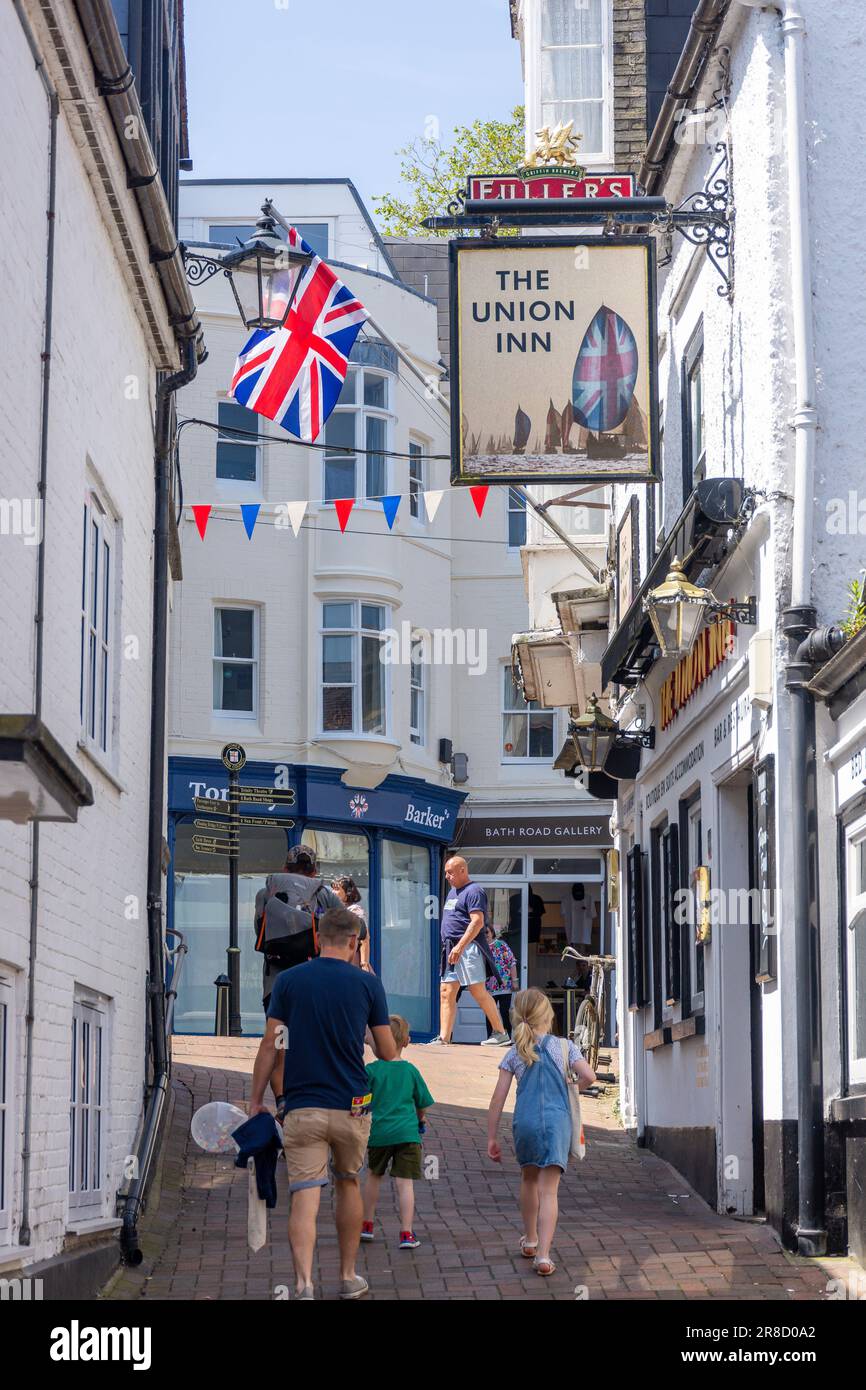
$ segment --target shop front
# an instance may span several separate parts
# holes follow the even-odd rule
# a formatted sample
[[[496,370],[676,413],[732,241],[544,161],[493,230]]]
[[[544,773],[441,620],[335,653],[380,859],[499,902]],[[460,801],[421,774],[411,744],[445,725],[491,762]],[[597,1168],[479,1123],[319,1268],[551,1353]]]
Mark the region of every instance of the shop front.
[[[273,823],[240,827],[238,857],[238,906],[242,1032],[252,1036],[262,1034],[261,957],[254,949],[254,901],[268,874],[282,869],[288,845],[302,842],[315,848],[325,883],[338,874],[349,874],[358,886],[371,934],[371,961],[387,992],[390,1008],[408,1018],[415,1040],[433,1037],[438,1025],[438,903],[443,849],[453,840],[463,793],[405,777],[388,777],[376,790],[357,790],[343,786],[339,769],[280,763],[247,762],[240,775],[241,786],[273,786],[277,792],[293,791],[295,802],[256,807],[256,818]],[[169,842],[171,861],[167,924],[183,935],[189,950],[180,979],[175,1012],[176,1033],[213,1033],[216,979],[226,970],[230,883],[227,858],[197,852],[196,798],[218,803],[228,801],[228,778],[220,759],[176,758],[169,759]]]
[[[551,806],[474,808],[461,814],[455,848],[467,861],[471,878],[487,890],[491,921],[517,960],[520,989],[534,986],[546,991],[553,1005],[560,1033],[566,1033],[574,1001],[570,983],[580,974],[577,965],[561,959],[564,946],[573,945],[583,954],[612,953],[606,889],[606,852],[611,846],[610,813],[596,802],[576,810],[551,811]],[[461,997],[452,1041],[470,1043],[482,1041],[486,1033],[484,1015],[465,990]],[[612,1044],[612,998],[608,999],[606,1045]]]

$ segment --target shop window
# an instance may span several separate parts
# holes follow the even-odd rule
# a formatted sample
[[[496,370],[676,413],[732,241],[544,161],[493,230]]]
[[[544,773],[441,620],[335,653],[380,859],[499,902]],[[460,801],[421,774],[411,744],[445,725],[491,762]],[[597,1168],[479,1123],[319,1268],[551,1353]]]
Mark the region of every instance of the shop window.
[[[431,922],[427,912],[427,899],[430,893],[429,849],[386,838],[382,842],[382,898],[380,952],[380,975],[392,1011],[406,1018],[414,1034],[428,1034],[432,1031],[431,986],[432,965]]]
[[[216,478],[221,481],[254,484],[259,481],[260,448],[254,440],[235,435],[218,433],[216,449]],[[248,436],[259,433],[259,422],[261,418],[235,402],[229,401],[218,401],[218,424],[221,429],[234,429],[244,431]]]
[[[322,603],[322,731],[385,736],[387,716],[386,666],[380,659],[384,631],[387,626],[389,610],[385,606],[352,600]]]
[[[426,465],[425,460],[426,446],[417,440],[409,439],[409,509],[411,518],[417,521],[425,520],[423,508],[423,493],[426,487]]]
[[[554,127],[560,122],[574,121],[574,133],[581,135],[580,161],[604,158],[609,153],[609,96],[611,83],[610,0],[541,0],[541,125]]]
[[[596,857],[579,858],[562,856],[564,857],[535,857],[532,862],[532,877],[545,875],[560,876],[583,880],[589,879],[600,880],[603,875],[603,867],[601,861]]]
[[[348,372],[338,402],[325,426],[323,498],[326,504],[345,498],[352,498],[361,503],[382,498],[388,491],[387,452],[390,446],[392,377],[387,373],[352,367]]]
[[[192,838],[198,833],[191,820],[176,825],[173,861],[174,925],[190,946],[180,973],[173,1026],[177,1033],[208,1034],[213,1032],[216,996],[214,980],[227,969],[229,902],[229,881],[225,859],[194,852]],[[270,873],[283,871],[288,843],[288,830],[277,827],[243,827],[239,842],[238,877],[238,908],[240,959],[240,1003],[243,1034],[256,1036],[263,1031],[262,992],[262,956],[255,951],[254,911],[256,894]]]
[[[114,731],[112,714],[115,610],[117,588],[115,542],[116,524],[96,493],[92,491],[84,506],[81,598],[80,711],[83,739],[88,747],[100,754],[107,754],[112,748]]]
[[[554,711],[543,711],[536,701],[525,701],[513,675],[510,665],[503,666],[502,762],[543,762],[552,758],[554,749]]]
[[[81,997],[73,1004],[70,1059],[69,1150],[69,1208],[77,1213],[88,1211],[95,1213],[102,1208],[104,1189],[106,1062],[106,1015],[104,1006]]]
[[[704,391],[704,355],[703,326],[701,322],[690,340],[683,357],[681,386],[682,404],[683,454],[683,503],[706,474],[706,449]]]
[[[845,944],[847,989],[847,1018],[849,1077],[852,1083],[866,1084],[866,819],[861,819],[846,831],[847,887]]]
[[[352,878],[360,892],[360,904],[369,923],[369,850],[366,835],[307,828],[302,835],[302,843],[313,849],[316,854],[319,874],[327,885],[336,877],[345,875]]]
[[[470,874],[473,879],[484,877],[493,877],[507,875],[522,875],[524,871],[524,858],[472,856],[467,858],[467,863]]]
[[[15,1146],[15,1128],[12,1100],[15,1093],[12,1054],[12,1043],[14,1032],[13,990],[11,977],[0,973],[0,1246],[11,1242],[12,1171],[12,1157]]]
[[[253,608],[219,607],[214,610],[213,696],[213,709],[215,713],[231,714],[235,717],[256,717],[258,692],[257,613]]]

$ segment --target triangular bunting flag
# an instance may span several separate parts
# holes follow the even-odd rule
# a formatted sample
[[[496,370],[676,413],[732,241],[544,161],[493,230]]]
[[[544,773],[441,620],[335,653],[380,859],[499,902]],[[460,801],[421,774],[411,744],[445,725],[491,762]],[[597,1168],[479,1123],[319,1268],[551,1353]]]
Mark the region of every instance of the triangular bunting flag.
[[[244,524],[248,539],[251,539],[260,509],[260,504],[241,504],[241,511]]]
[[[489,485],[475,485],[469,489],[475,509],[479,518],[481,518],[487,498],[489,490]]]
[[[309,503],[306,500],[290,502],[286,504],[288,518],[292,528],[295,537],[297,538],[302,523]]]
[[[444,495],[444,490],[426,490],[423,494],[428,521],[432,523],[438,510],[440,504]]]
[[[204,540],[211,511],[211,505],[199,504],[191,507],[199,534],[201,539]]]
[[[346,499],[336,499],[334,504],[340,527],[341,532],[345,532],[346,526],[354,504],[355,498],[348,498]]]
[[[388,524],[389,530],[393,528],[394,523],[401,499],[401,495],[388,495],[381,498],[384,513]]]

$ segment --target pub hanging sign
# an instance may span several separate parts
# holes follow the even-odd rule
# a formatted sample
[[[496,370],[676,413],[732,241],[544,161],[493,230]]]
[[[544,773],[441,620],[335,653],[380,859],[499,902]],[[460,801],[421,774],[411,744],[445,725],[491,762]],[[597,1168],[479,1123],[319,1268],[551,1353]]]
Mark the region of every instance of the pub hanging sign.
[[[467,199],[489,201],[507,201],[517,199],[586,199],[616,197],[631,197],[634,193],[633,175],[614,173],[587,175],[585,170],[552,166],[539,169],[522,169],[519,175],[470,175],[467,182]]]
[[[452,483],[613,482],[652,482],[658,479],[655,248],[650,237],[564,237],[488,239],[458,238],[450,243],[452,326]]]

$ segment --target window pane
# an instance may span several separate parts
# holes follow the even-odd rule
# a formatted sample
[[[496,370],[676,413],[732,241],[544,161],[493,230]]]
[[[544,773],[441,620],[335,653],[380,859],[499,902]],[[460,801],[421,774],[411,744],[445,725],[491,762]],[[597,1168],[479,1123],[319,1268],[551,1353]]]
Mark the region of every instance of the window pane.
[[[110,553],[108,544],[103,540],[103,612],[102,617],[103,639],[107,644],[109,637],[109,608],[110,586]]]
[[[216,465],[216,478],[223,480],[255,482],[257,477],[256,454],[255,446],[242,443],[219,440],[217,444]]]
[[[521,758],[527,756],[527,719],[525,715],[504,715],[503,724],[503,753],[510,758]]]
[[[568,875],[582,879],[588,877],[598,878],[601,874],[602,865],[600,860],[585,858],[546,858],[534,857],[533,862],[533,873],[537,875]]]
[[[366,372],[364,372],[364,404],[368,406],[387,410],[387,381],[385,377]]]
[[[603,97],[602,62],[602,51],[600,47],[582,49],[550,49],[542,51],[541,72],[542,102],[577,102],[591,98],[599,99]],[[582,128],[578,119],[575,123],[575,132],[580,132]],[[584,112],[573,112],[569,115],[583,116]]]
[[[600,43],[602,38],[602,14],[600,0],[542,0],[542,44],[547,45]]]
[[[553,725],[554,715],[551,711],[541,714],[530,714],[529,719],[529,757],[545,757],[553,755]]]
[[[255,232],[255,226],[251,224],[230,224],[224,225],[210,224],[208,234],[210,243],[236,246],[237,242],[244,242],[252,238]]]
[[[305,241],[317,256],[327,260],[329,250],[328,245],[328,224],[319,222],[296,222],[292,223]]]
[[[407,1019],[412,1030],[418,1033],[429,1033],[432,1029],[430,989],[431,959],[431,930],[425,915],[425,901],[430,891],[428,850],[421,846],[411,846],[385,838],[382,844],[381,975],[391,1009]]]
[[[324,502],[332,502],[339,499],[352,498],[356,497],[355,468],[355,459],[350,457],[341,457],[333,456],[325,460]]]
[[[323,604],[323,627],[330,629],[345,629],[354,627],[354,605],[350,602],[336,603],[331,602]]]
[[[353,727],[353,687],[332,687],[323,688],[323,729],[327,731],[343,731],[350,732]]]
[[[545,101],[542,106],[542,124],[553,126],[559,123],[573,121],[575,133],[582,135],[580,156],[602,152],[604,144],[603,127],[603,102],[599,100],[578,102],[560,101]]]
[[[358,371],[349,370],[344,381],[337,403],[339,405],[350,405],[355,403],[357,398],[356,392]],[[332,415],[326,425],[326,440],[327,438],[327,429],[330,424],[336,420],[337,415]]]
[[[385,730],[384,691],[384,668],[380,660],[381,643],[378,638],[362,637],[362,732],[383,734]]]
[[[503,666],[504,709],[525,712],[528,707],[515,681],[511,666]]]
[[[851,924],[849,935],[849,968],[853,967],[853,1046],[855,1059],[866,1059],[866,910],[858,913]]]
[[[367,481],[366,492],[367,498],[376,498],[384,495],[386,488],[386,461],[384,453],[367,452],[366,461],[366,475]],[[367,451],[384,450],[386,446],[386,421],[374,417],[366,419],[366,447]]]
[[[252,713],[253,709],[253,663],[239,665],[227,662],[215,662],[214,683],[214,708],[218,710]]]
[[[508,544],[510,548],[519,548],[526,544],[527,524],[525,505],[520,508],[509,506],[508,517]]]
[[[476,879],[488,876],[493,876],[515,874],[523,875],[523,861],[522,857],[512,858],[485,858],[473,856],[467,859],[468,866],[471,876]]]
[[[253,614],[252,610],[232,609],[217,609],[215,613],[215,656],[252,659],[253,655]]]
[[[361,609],[361,626],[366,629],[378,632],[383,630],[385,623],[385,611],[383,607],[376,605],[362,604]]]
[[[347,636],[324,636],[323,641],[323,681],[327,684],[351,684],[353,680],[352,653],[353,637]]]
[[[336,411],[329,417],[325,427],[325,444],[330,447],[342,446],[353,450],[356,446],[355,429],[356,412],[351,411]]]

